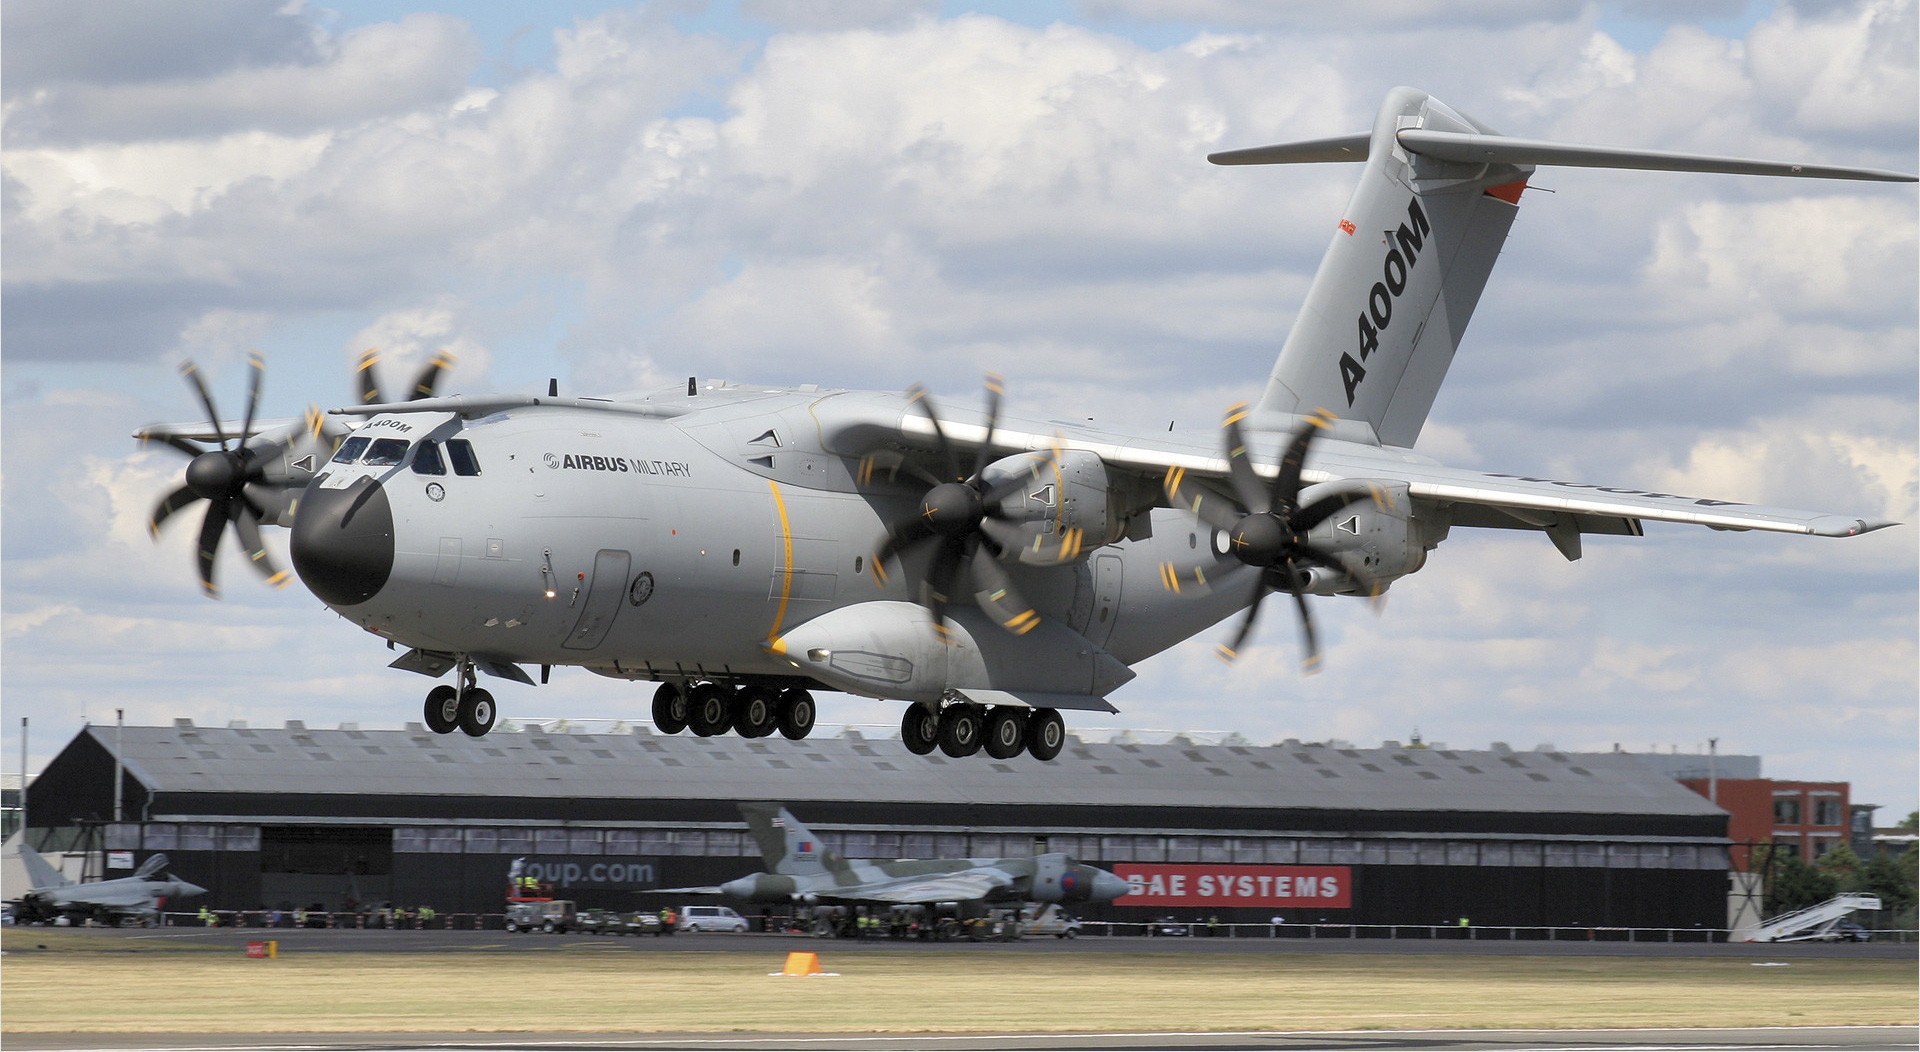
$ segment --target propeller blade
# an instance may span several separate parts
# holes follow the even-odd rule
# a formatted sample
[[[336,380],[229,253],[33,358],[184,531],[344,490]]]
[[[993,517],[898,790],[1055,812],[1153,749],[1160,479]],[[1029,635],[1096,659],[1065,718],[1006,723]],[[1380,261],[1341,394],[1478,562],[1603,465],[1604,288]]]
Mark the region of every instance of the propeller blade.
[[[435,352],[433,357],[418,375],[409,400],[418,400],[432,397],[441,374],[454,364],[455,358],[451,352],[442,349]]]
[[[878,585],[884,586],[888,578],[885,564],[915,544],[933,535],[933,531],[923,518],[916,516],[905,520],[891,532],[880,548],[871,557],[871,568]]]
[[[1292,439],[1281,461],[1272,489],[1275,501],[1291,510],[1297,503],[1303,465],[1312,441],[1319,431],[1331,426],[1333,418],[1327,410],[1318,409],[1309,414]]]
[[[238,446],[243,446],[248,438],[252,436],[252,427],[260,396],[264,372],[264,362],[262,356],[256,351],[250,351],[249,356],[249,392],[243,419],[243,426],[237,440]]]
[[[1257,619],[1261,604],[1268,590],[1264,573],[1256,577],[1246,614],[1231,643],[1217,645],[1215,654],[1228,663],[1233,662],[1252,630]]]
[[[1246,515],[1243,510],[1235,506],[1231,500],[1214,496],[1210,491],[1188,478],[1186,468],[1175,466],[1168,471],[1164,481],[1164,488],[1172,505],[1186,508],[1210,526],[1223,531],[1230,531]]]
[[[251,502],[243,499],[235,510],[232,520],[235,534],[253,566],[269,584],[278,587],[285,587],[289,579],[288,573],[276,565],[263,543],[259,528],[259,513],[251,507]]]
[[[990,553],[976,549],[969,560],[969,567],[976,589],[975,597],[980,607],[1003,628],[1016,635],[1024,635],[1040,623],[1041,619],[1037,612],[1018,591],[1003,567]]]
[[[978,480],[991,460],[993,439],[997,424],[997,418],[1004,389],[1004,379],[999,374],[990,372],[985,374],[985,384],[988,396],[987,401],[987,420],[985,440],[977,451],[974,466],[969,478]]]
[[[941,481],[961,481],[958,458],[955,450],[941,424],[939,415],[926,390],[918,383],[908,389],[909,402],[920,407],[930,421],[947,468],[947,476]]]
[[[219,441],[219,448],[223,450],[227,449],[227,438],[220,424],[219,416],[207,387],[196,366],[190,359],[180,365],[180,372],[187,380],[199,398],[208,415],[210,423]]]
[[[1305,654],[1302,661],[1303,672],[1310,674],[1318,672],[1320,663],[1315,626],[1305,594],[1298,592],[1292,593],[1300,619]]]
[[[185,508],[201,498],[187,485],[183,485],[160,500],[150,518],[148,528],[151,535],[157,537],[162,524],[175,513]]]
[[[362,405],[376,404],[382,401],[375,372],[375,367],[379,358],[378,348],[369,348],[360,354],[355,369],[359,391],[359,400]]]
[[[1233,489],[1248,514],[1262,514],[1271,510],[1273,499],[1266,485],[1253,467],[1249,451],[1240,422],[1248,413],[1248,404],[1243,402],[1231,407],[1223,421],[1227,442],[1227,458]]]
[[[143,431],[136,436],[141,443],[160,442],[185,454],[190,458],[195,457],[207,451],[204,447],[181,436]]]
[[[946,625],[946,607],[950,603],[953,583],[960,569],[965,550],[965,541],[945,537],[937,549],[927,578],[921,584],[921,603],[933,616],[936,629],[944,640],[950,638]]]
[[[214,567],[219,541],[229,519],[227,504],[222,501],[209,501],[201,531],[197,554],[202,591],[210,598],[218,598],[219,590],[215,582]]]

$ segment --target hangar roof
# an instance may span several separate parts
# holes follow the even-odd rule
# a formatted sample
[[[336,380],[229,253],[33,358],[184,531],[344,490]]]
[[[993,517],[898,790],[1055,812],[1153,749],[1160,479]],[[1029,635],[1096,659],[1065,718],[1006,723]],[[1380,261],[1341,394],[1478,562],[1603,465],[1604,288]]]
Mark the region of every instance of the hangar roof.
[[[911,755],[895,738],[869,738],[854,730],[800,741],[661,735],[642,725],[613,734],[497,729],[485,738],[432,734],[416,723],[400,730],[318,729],[291,722],[283,728],[203,727],[179,719],[170,727],[126,727],[122,733],[127,771],[155,797],[210,794],[231,799],[258,795],[367,798],[481,798],[538,802],[783,800],[798,807],[810,801],[856,801],[897,805],[966,803],[976,807],[1039,805],[1234,811],[1429,812],[1697,817],[1724,815],[1713,804],[1627,754],[1403,747],[1357,748],[1290,741],[1274,745],[1198,744],[1179,736],[1165,744],[1071,740],[1055,762]],[[111,727],[83,730],[110,753],[116,733]]]

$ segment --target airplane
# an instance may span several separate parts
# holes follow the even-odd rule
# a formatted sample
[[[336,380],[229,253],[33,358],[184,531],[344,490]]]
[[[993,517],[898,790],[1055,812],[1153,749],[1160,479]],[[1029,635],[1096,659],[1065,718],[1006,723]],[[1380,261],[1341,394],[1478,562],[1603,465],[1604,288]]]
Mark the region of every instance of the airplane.
[[[558,665],[656,686],[651,718],[663,734],[807,737],[819,689],[907,703],[900,734],[910,753],[1055,759],[1066,741],[1062,710],[1105,712],[1138,663],[1238,614],[1223,659],[1242,650],[1269,595],[1286,595],[1297,612],[1309,671],[1320,657],[1308,596],[1379,597],[1460,527],[1540,533],[1571,561],[1588,535],[1641,536],[1646,521],[1848,538],[1895,524],[1885,519],[1744,504],[1634,487],[1447,467],[1413,449],[1537,165],[1908,182],[1912,174],[1509,138],[1414,88],[1390,91],[1368,133],[1211,154],[1216,165],[1360,163],[1360,179],[1258,400],[1230,408],[1219,431],[1120,431],[1001,415],[1004,382],[990,374],[983,410],[938,409],[922,387],[891,393],[689,379],[685,386],[605,397],[526,394],[437,394],[446,355],[429,362],[404,400],[381,395],[368,352],[358,403],[255,429],[263,363],[254,355],[244,419],[223,423],[196,368],[182,366],[211,422],[148,427],[137,434],[191,456],[184,484],[159,501],[151,526],[206,500],[197,556],[203,589],[214,595],[215,556],[229,524],[253,566],[274,585],[289,580],[260,540],[261,524],[290,526],[292,566],[306,587],[343,618],[404,652],[391,666],[442,679],[425,697],[425,724],[436,733],[486,734],[497,707],[477,672],[531,686]]]
[[[18,916],[22,922],[52,921],[63,915],[78,923],[91,920],[112,926],[127,918],[144,923],[154,918],[169,900],[205,895],[206,889],[168,873],[159,875],[170,866],[166,854],[156,854],[147,858],[131,877],[77,883],[65,877],[36,852],[22,844],[18,846],[19,856],[27,871],[31,889],[19,899]]]
[[[714,887],[665,889],[686,894],[717,894],[749,903],[777,903],[811,907],[815,923],[828,925],[847,920],[849,908],[880,907],[923,925],[922,931],[952,933],[962,919],[982,916],[994,905],[1023,909],[1026,903],[1106,903],[1129,893],[1129,883],[1109,871],[1076,862],[1064,852],[1049,852],[1030,857],[943,859],[847,860],[829,848],[781,804],[743,801],[738,806],[769,870],[740,877]]]

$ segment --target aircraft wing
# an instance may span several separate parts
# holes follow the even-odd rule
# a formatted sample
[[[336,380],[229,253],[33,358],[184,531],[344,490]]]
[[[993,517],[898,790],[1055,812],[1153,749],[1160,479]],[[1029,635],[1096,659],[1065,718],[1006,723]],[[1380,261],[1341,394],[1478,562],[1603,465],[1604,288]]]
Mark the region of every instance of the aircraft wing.
[[[1013,882],[1015,875],[990,867],[982,867],[963,871],[888,882],[876,882],[836,890],[835,897],[856,901],[874,901],[898,904],[920,904],[936,902],[978,900]]]

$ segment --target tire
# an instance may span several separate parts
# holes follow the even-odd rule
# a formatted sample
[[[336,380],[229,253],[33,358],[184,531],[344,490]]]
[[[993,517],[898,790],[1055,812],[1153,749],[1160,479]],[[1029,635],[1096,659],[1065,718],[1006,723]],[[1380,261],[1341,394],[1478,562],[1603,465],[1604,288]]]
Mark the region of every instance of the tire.
[[[424,707],[424,723],[430,731],[440,735],[449,734],[459,726],[458,690],[450,685],[442,684],[434,688],[427,694]]]
[[[989,756],[995,759],[1009,759],[1020,754],[1026,748],[1026,711],[1016,706],[1000,705],[989,710],[983,729],[984,747]]]
[[[1026,733],[1026,750],[1040,761],[1050,761],[1056,758],[1064,747],[1066,735],[1064,722],[1057,710],[1050,708],[1033,709],[1027,720]]]
[[[689,704],[686,693],[681,687],[672,683],[662,683],[654,695],[652,706],[652,718],[656,728],[663,734],[671,735],[678,734],[688,726],[688,716]]]
[[[697,736],[712,737],[726,733],[731,728],[731,697],[725,688],[713,683],[702,683],[692,689],[689,696],[688,725]]]
[[[930,706],[920,703],[913,703],[908,706],[903,716],[901,729],[902,741],[908,751],[916,755],[928,755],[938,746],[940,720],[938,713]]]
[[[779,696],[774,692],[761,686],[747,686],[739,691],[732,703],[733,713],[732,717],[733,727],[742,738],[761,738],[772,734],[778,725],[780,711]]]
[[[517,933],[519,929],[518,925],[512,921],[507,921],[504,925],[504,930],[508,933]]]
[[[551,921],[545,921],[541,928],[542,932],[548,934],[556,934],[556,925]]]
[[[981,748],[982,719],[977,710],[971,705],[961,703],[948,706],[941,714],[939,728],[939,747],[948,757],[959,758],[974,754]]]
[[[809,691],[803,688],[789,688],[779,694],[778,715],[778,727],[782,735],[790,740],[802,740],[810,734],[815,725],[816,709],[813,697]]]
[[[479,688],[469,688],[461,697],[459,705],[459,726],[461,731],[470,737],[484,737],[494,725],[497,713],[493,696],[486,690]]]

